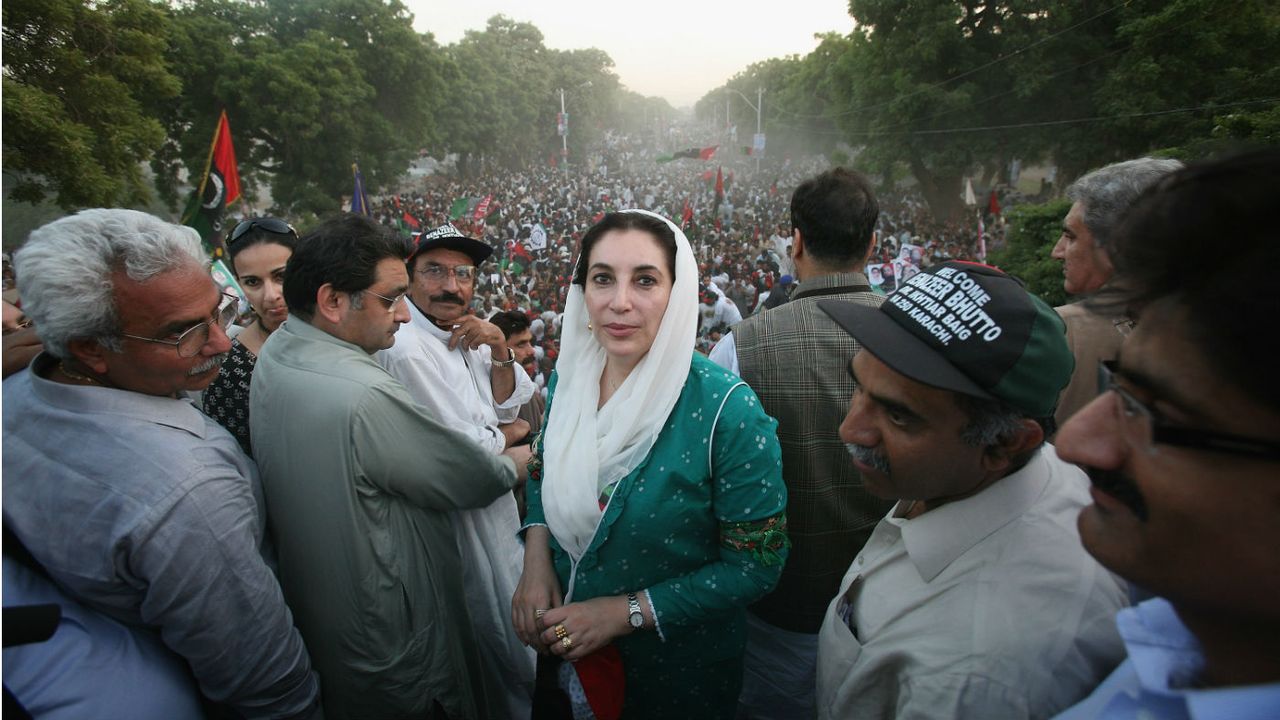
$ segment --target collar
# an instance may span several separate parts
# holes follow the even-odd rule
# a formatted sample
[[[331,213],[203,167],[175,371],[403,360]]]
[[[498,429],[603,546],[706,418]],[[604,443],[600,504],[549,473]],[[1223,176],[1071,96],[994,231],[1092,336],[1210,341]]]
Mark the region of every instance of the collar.
[[[194,405],[191,398],[184,392],[179,398],[149,395],[133,391],[97,385],[69,385],[52,381],[44,377],[61,360],[47,352],[41,352],[32,362],[28,373],[34,394],[47,404],[78,414],[113,414],[183,430],[197,437],[204,437],[207,430],[206,418]]]
[[[333,335],[290,313],[285,321],[277,329],[277,333],[283,330],[287,331],[286,337],[291,336],[300,340],[314,342],[321,342],[338,346],[354,351],[363,357],[373,359],[362,347]]]
[[[452,333],[444,330],[440,328],[433,322],[425,314],[413,301],[407,303],[409,308],[411,319],[406,325],[419,329],[447,345]]]
[[[1047,443],[1019,471],[998,480],[974,496],[948,503],[908,521],[892,517],[893,509],[888,520],[900,526],[905,548],[924,582],[930,582],[955,560],[988,536],[1022,515],[1042,493],[1055,474],[1045,451],[1053,452]]]
[[[1160,696],[1182,698],[1191,718],[1264,717],[1271,715],[1280,697],[1280,683],[1219,688],[1192,688],[1203,669],[1204,661],[1201,645],[1180,620],[1173,606],[1164,598],[1155,598],[1119,612],[1116,622],[1138,680],[1144,691]]]
[[[791,297],[792,301],[808,295],[819,294],[833,294],[843,288],[850,288],[848,292],[860,290],[864,285],[867,292],[871,291],[867,276],[862,272],[849,272],[845,273],[834,273],[817,275],[800,281],[794,288]]]

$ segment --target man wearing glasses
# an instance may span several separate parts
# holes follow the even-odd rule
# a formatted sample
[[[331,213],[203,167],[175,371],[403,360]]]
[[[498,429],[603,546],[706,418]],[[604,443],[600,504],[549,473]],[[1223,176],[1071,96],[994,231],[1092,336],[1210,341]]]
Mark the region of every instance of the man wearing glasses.
[[[376,360],[404,384],[415,401],[427,408],[441,423],[469,437],[478,446],[496,455],[528,436],[530,424],[519,417],[520,408],[534,395],[536,387],[519,364],[500,327],[469,312],[480,265],[493,252],[488,244],[465,236],[449,223],[418,236],[405,266],[409,274],[408,317],[393,347],[379,352]],[[516,498],[508,491],[486,507],[453,513],[463,560],[464,579],[482,655],[502,691],[508,717],[527,717],[531,710],[535,652],[520,642],[511,624],[510,603],[523,567],[523,547],[516,538],[520,523]]]
[[[281,584],[321,677],[327,718],[437,717],[478,718],[503,717],[494,676],[486,672],[463,586],[463,569],[451,512],[485,506],[509,492],[528,461],[528,449],[515,448],[506,456],[485,449],[439,419],[373,360],[372,354],[399,343],[395,331],[409,319],[404,241],[364,216],[350,215],[323,223],[302,239],[285,267],[284,294],[290,315],[264,344],[251,382],[250,421],[254,453],[262,472],[272,532],[278,546]]]
[[[33,232],[16,257],[24,308],[37,324],[46,349],[29,368],[4,381],[4,524],[64,591],[90,608],[155,633],[185,661],[204,695],[246,717],[306,717],[319,711],[319,685],[276,578],[263,559],[265,519],[257,470],[228,433],[193,406],[185,394],[205,388],[215,377],[231,344],[225,332],[235,315],[235,300],[219,293],[195,232],[136,211],[97,209],[58,220]],[[133,706],[92,705],[91,715],[133,717],[149,695],[112,696]],[[137,659],[122,646],[104,669],[132,682],[128,663]],[[70,692],[93,685],[89,678],[71,676],[60,689]]]
[[[934,718],[950,720],[1047,717],[1077,702],[1118,664],[1124,651],[1110,618],[1126,603],[1126,587],[1081,549],[1074,519],[1089,500],[1085,473],[1059,459],[1045,442],[1059,393],[1074,367],[1060,316],[1011,277],[989,266],[949,261],[912,276],[878,307],[829,298],[817,303],[863,346],[850,363],[857,385],[839,432],[869,493],[898,502],[878,524],[846,574],[818,633],[818,717]]]
[[[1280,262],[1275,221],[1276,188],[1280,186],[1280,151],[1270,150],[1189,167],[1161,180],[1138,201],[1118,231],[1114,252],[1119,290],[1097,300],[1133,313],[1137,324],[1122,346],[1117,362],[1098,367],[1098,397],[1073,417],[1056,436],[1059,456],[1088,470],[1094,500],[1078,517],[1083,546],[1104,565],[1157,597],[1120,612],[1116,620],[1129,657],[1087,700],[1063,714],[1062,718],[1275,718],[1280,710],[1280,380],[1275,367],[1275,326],[1280,307],[1280,283],[1273,277]],[[1205,247],[1214,237],[1229,240],[1230,248]]]

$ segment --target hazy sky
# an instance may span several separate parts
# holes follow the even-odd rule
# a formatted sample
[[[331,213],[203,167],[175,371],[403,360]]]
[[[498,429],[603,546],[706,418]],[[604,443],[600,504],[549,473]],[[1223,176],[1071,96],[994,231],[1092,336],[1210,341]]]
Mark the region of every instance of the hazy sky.
[[[662,96],[678,107],[692,105],[708,91],[720,85],[755,61],[792,54],[806,54],[816,47],[815,33],[834,31],[848,33],[853,27],[846,0],[789,0],[780,3],[712,2],[705,0],[642,0],[624,3],[613,0],[403,0],[415,17],[414,26],[419,32],[432,32],[442,46],[459,41],[466,30],[483,30],[489,17],[498,14],[535,25],[543,34],[546,47],[564,50],[595,47],[607,52],[614,61],[617,75],[626,87],[641,94]]]

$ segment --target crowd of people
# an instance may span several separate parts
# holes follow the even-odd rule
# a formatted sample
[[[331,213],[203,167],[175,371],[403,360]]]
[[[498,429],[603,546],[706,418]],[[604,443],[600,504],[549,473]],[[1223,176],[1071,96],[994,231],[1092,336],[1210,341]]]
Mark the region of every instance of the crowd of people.
[[[676,166],[639,162],[639,150],[616,138],[605,170],[539,169],[470,181],[442,178],[299,232],[283,218],[245,217],[223,240],[242,297],[215,282],[196,232],[132,210],[88,209],[36,229],[13,257],[17,315],[6,310],[3,455],[5,608],[25,629],[4,651],[5,711],[38,717],[453,718],[1266,718],[1280,708],[1280,565],[1276,562],[1280,394],[1268,364],[1265,320],[1280,311],[1268,201],[1280,177],[1280,152],[1265,151],[1191,165],[1145,158],[1096,169],[1066,189],[1073,204],[1053,253],[1078,304],[1053,309],[1002,270],[974,261],[1001,236],[933,220],[913,195],[883,196],[859,172],[805,160],[772,177],[708,178]],[[1232,253],[1199,252],[1211,233],[1231,236]]]

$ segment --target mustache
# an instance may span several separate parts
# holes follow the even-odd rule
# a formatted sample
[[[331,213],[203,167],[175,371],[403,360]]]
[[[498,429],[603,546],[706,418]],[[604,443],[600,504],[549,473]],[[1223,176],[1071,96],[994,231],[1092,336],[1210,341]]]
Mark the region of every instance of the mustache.
[[[876,451],[868,447],[850,443],[845,443],[846,448],[851,456],[858,461],[871,467],[877,471],[887,476],[891,474],[890,464],[886,456],[882,453]]]
[[[448,292],[444,292],[437,295],[431,296],[430,298],[432,302],[446,302],[461,305],[465,305],[466,303],[462,297],[454,293]]]
[[[1126,506],[1142,521],[1148,521],[1148,510],[1143,496],[1134,481],[1123,473],[1115,470],[1104,470],[1087,466],[1082,466],[1092,484],[1108,494],[1114,497]]]
[[[218,368],[222,365],[229,353],[223,353],[211,357],[206,361],[198,365],[188,372],[188,376],[193,376],[198,375],[213,369]]]

